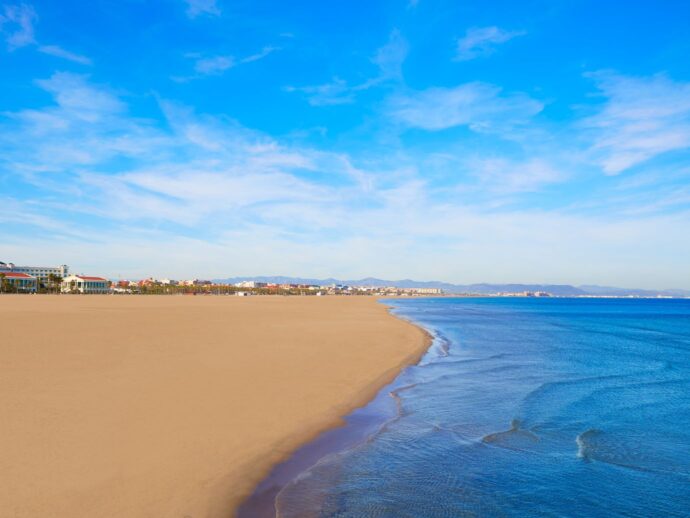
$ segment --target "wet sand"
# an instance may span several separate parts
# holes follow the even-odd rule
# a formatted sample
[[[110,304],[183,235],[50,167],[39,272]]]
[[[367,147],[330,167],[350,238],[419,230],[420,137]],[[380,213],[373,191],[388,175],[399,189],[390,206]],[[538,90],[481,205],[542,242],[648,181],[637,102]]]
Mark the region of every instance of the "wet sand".
[[[2,455],[0,459],[0,515],[18,517],[78,516],[175,518],[228,517],[274,465],[322,431],[341,423],[341,417],[369,400],[405,366],[418,360],[430,342],[424,331],[391,315],[372,297],[67,296],[4,296],[0,296],[0,398]]]

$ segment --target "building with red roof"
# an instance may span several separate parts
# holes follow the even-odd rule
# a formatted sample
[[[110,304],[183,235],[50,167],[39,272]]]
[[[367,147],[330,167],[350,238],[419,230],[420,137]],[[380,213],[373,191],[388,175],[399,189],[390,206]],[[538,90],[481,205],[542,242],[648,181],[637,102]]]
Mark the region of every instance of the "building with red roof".
[[[4,291],[9,287],[11,288],[6,291],[29,292],[37,292],[38,281],[37,278],[26,273],[13,271],[4,271],[0,271],[0,291]]]
[[[95,276],[75,275],[71,275],[64,278],[62,283],[61,290],[64,293],[100,294],[110,293],[110,282],[104,278]]]

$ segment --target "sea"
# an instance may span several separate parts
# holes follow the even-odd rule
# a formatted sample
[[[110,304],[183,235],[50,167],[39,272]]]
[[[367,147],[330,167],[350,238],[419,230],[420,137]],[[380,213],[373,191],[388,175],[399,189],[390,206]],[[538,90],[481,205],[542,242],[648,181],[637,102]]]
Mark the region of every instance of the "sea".
[[[435,341],[419,364],[406,369],[368,405],[349,416],[345,427],[326,433],[276,469],[254,496],[263,494],[265,516],[362,518],[521,517],[690,517],[690,300],[656,299],[604,299],[526,298],[416,298],[386,301],[393,313],[427,329]],[[240,516],[261,515],[251,511],[251,499]]]

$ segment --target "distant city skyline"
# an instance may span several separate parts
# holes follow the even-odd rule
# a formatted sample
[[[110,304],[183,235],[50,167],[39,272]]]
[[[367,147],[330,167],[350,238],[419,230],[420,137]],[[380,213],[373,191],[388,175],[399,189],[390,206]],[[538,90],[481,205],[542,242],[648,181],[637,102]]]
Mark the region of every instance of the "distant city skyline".
[[[262,276],[411,279],[457,283],[593,284],[646,289],[690,288],[690,4],[683,1],[607,3],[589,1],[465,2],[422,0],[363,2],[172,0],[141,2],[11,1],[0,3],[0,61],[5,72],[0,87],[0,260],[21,264],[60,265],[109,278]]]

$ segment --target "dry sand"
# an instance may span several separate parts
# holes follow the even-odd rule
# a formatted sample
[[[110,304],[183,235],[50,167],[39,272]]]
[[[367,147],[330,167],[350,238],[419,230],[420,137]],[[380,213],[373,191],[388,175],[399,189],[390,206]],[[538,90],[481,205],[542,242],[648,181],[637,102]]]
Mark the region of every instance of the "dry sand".
[[[405,365],[416,361],[429,343],[422,330],[389,315],[384,306],[367,297],[70,296],[16,296],[0,295],[0,442],[0,517],[127,517],[176,518],[227,517],[276,462],[321,431],[340,423],[340,417],[366,401]]]

